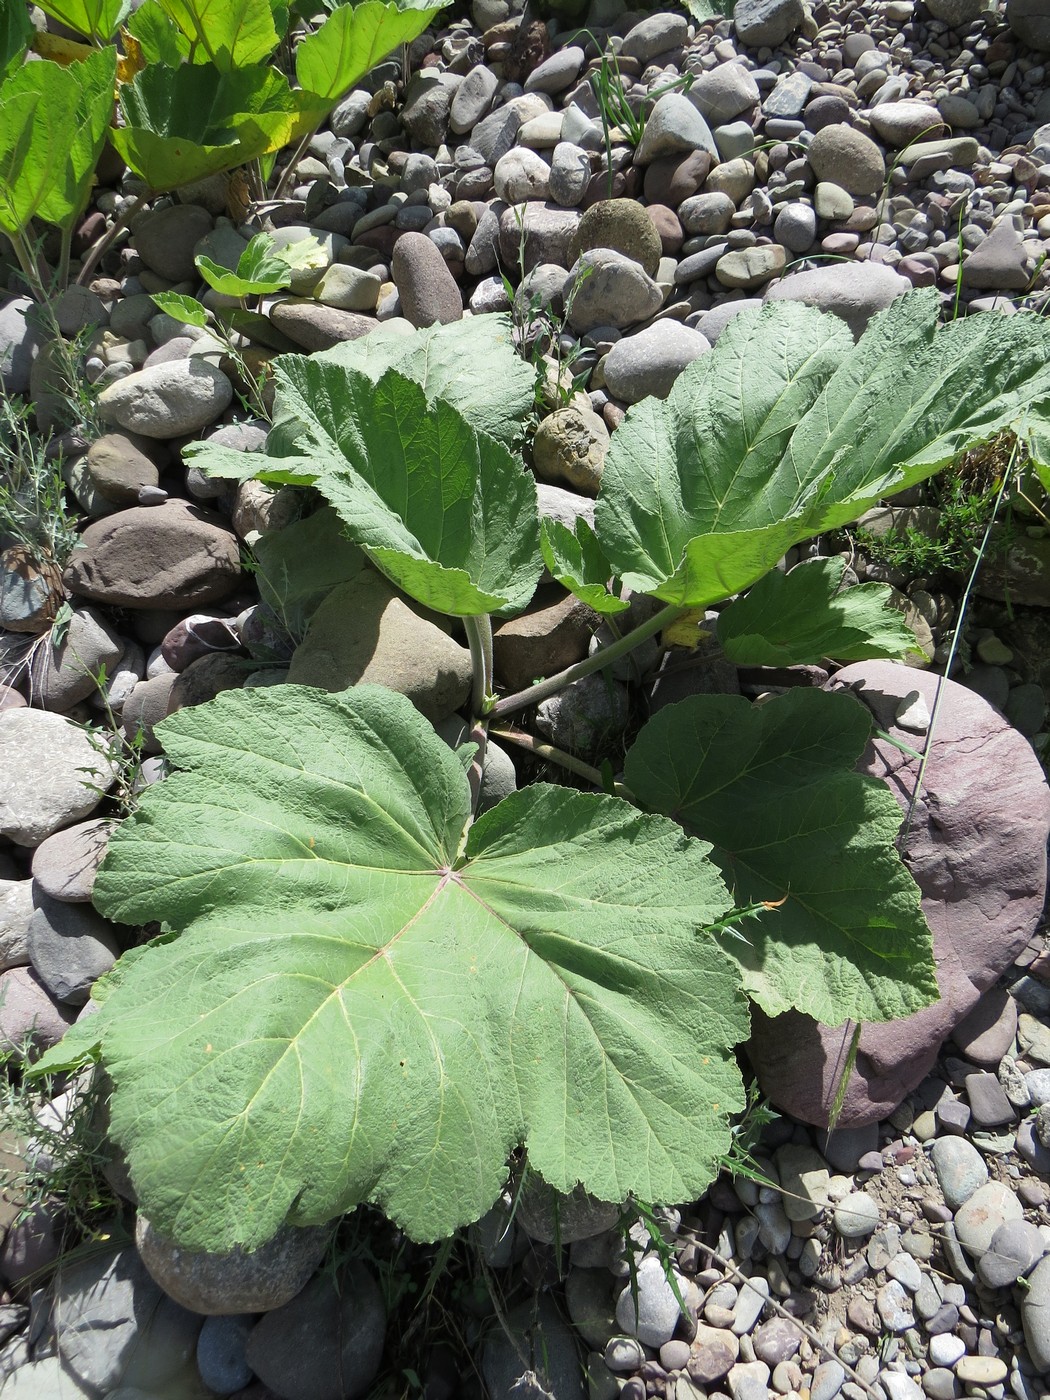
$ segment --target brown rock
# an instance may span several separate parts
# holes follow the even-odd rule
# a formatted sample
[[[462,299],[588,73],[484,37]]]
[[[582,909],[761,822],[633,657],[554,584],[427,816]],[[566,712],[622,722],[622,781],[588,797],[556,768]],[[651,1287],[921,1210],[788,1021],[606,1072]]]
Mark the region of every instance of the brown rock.
[[[235,588],[241,572],[237,539],[220,518],[182,500],[172,500],[153,507],[134,507],[88,525],[62,579],[71,592],[95,601],[132,608],[189,609],[224,597]]]
[[[224,691],[242,687],[249,673],[249,664],[243,658],[217,653],[196,659],[176,676],[168,694],[167,713],[171,714],[180,709],[193,707],[211,700]]]
[[[739,1343],[733,1332],[698,1324],[686,1368],[689,1378],[700,1385],[712,1385],[727,1375],[739,1356]]]
[[[146,486],[158,486],[159,474],[156,463],[144,449],[146,440],[130,434],[114,433],[103,435],[90,445],[86,459],[87,473],[94,488],[109,501],[119,505],[131,506],[137,503],[139,491]]]
[[[585,251],[600,248],[614,250],[638,263],[649,276],[655,275],[662,252],[660,237],[646,209],[634,199],[608,199],[597,202],[586,210],[569,245],[567,256],[570,266]]]
[[[601,621],[595,611],[571,595],[566,596],[559,586],[552,585],[537,592],[533,605],[525,614],[498,625],[493,634],[494,661],[497,678],[512,691],[524,689],[539,677],[552,675],[586,657],[591,637]]]
[[[143,751],[148,754],[160,753],[160,745],[154,733],[154,728],[168,713],[168,699],[176,677],[173,672],[164,672],[136,684],[125,702],[121,714],[123,735],[131,743],[141,731]]]
[[[358,683],[381,684],[406,695],[431,721],[438,722],[456,710],[467,698],[472,674],[469,653],[433,623],[415,613],[377,573],[366,569],[358,578],[335,587],[313,615],[305,640],[293,654],[288,675],[289,683],[310,685],[336,692]]]
[[[402,313],[413,326],[421,328],[435,324],[448,324],[461,319],[463,312],[462,294],[440,250],[432,240],[422,233],[406,232],[398,239],[393,251],[391,266],[392,276],[400,298]]]

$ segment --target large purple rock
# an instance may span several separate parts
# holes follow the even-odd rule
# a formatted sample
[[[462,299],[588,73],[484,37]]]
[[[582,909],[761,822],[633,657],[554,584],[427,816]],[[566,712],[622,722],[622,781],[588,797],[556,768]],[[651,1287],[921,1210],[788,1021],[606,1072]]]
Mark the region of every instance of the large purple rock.
[[[891,662],[869,661],[844,668],[828,684],[827,689],[850,687],[874,710],[877,726],[911,748],[922,752],[926,738],[895,726],[896,709],[910,692],[918,691],[933,715],[938,685],[943,687],[929,757],[903,856],[921,890],[923,909],[932,931],[941,1001],[897,1022],[865,1025],[838,1126],[859,1126],[886,1117],[933,1067],[942,1043],[1025,946],[1040,916],[1046,887],[1050,792],[1031,746],[984,699],[959,684]],[[755,1008],[749,1053],[761,1087],[775,1105],[803,1121],[825,1127],[853,1030],[852,1023],[829,1029],[794,1011],[772,1020]],[[857,768],[884,781],[907,812],[920,763],[883,739],[871,741]]]

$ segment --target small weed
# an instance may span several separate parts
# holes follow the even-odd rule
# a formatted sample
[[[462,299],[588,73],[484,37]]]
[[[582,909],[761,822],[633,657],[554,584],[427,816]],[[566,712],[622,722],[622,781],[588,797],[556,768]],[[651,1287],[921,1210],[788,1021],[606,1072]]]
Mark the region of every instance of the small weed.
[[[106,1106],[103,1078],[96,1070],[86,1071],[64,1083],[49,1076],[31,1080],[23,1078],[21,1066],[33,1056],[31,1046],[0,1048],[0,1121],[12,1150],[6,1159],[0,1159],[0,1194],[19,1209],[16,1221],[26,1221],[42,1208],[62,1219],[63,1256],[80,1242],[100,1239],[121,1205],[104,1172],[113,1155],[105,1134]]]
[[[911,524],[879,536],[862,527],[853,532],[856,544],[870,561],[900,571],[912,577],[964,574],[976,559],[1007,468],[1012,438],[1003,437],[965,454],[927,484],[928,503],[939,512],[939,524],[935,536]],[[1009,550],[1013,534],[1009,517],[993,536],[987,552],[992,557],[1002,557]]]
[[[15,544],[23,546],[39,567],[51,563],[60,568],[64,566],[78,539],[76,519],[67,505],[60,458],[48,456],[45,445],[31,426],[32,408],[19,399],[0,395],[0,546]]]
[[[688,92],[695,78],[695,74],[688,72],[648,94],[637,104],[632,106],[615,54],[607,49],[602,55],[599,67],[590,73],[589,80],[597,103],[602,124],[606,156],[607,182],[611,196],[613,178],[612,159],[613,132],[618,131],[624,140],[634,149],[641,143],[649,111],[660,97],[672,91]],[[584,37],[589,37],[598,45],[588,31],[583,31]]]

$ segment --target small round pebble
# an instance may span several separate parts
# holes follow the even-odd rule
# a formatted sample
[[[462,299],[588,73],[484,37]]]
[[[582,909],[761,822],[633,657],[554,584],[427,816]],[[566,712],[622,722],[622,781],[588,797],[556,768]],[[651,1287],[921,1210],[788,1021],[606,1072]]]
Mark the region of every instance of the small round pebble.
[[[862,1190],[849,1193],[834,1209],[833,1223],[837,1232],[843,1239],[860,1239],[869,1237],[879,1224],[879,1207],[872,1197]]]

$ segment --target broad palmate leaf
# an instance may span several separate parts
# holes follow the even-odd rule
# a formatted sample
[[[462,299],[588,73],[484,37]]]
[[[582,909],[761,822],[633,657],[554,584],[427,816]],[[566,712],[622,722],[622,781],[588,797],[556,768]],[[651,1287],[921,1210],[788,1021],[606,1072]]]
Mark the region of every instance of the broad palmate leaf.
[[[264,692],[233,691],[158,725],[169,759],[183,770],[144,794],[138,812],[115,833],[94,893],[99,909],[121,921],[163,920],[182,936],[127,954],[97,990],[103,1006],[40,1063],[42,1071],[96,1053],[112,1081],[111,1122],[143,1208],[155,1226],[188,1247],[221,1250],[262,1244],[285,1222],[321,1223],[369,1199],[417,1239],[440,1238],[486,1211],[505,1183],[507,1155],[520,1143],[548,1183],[565,1192],[579,1182],[601,1199],[684,1200],[704,1190],[730,1140],[725,1116],[743,1104],[732,1048],[749,1033],[738,970],[706,926],[726,912],[730,900],[703,844],[616,798],[541,785],[512,794],[468,828],[469,790],[463,764],[405,698],[378,687],[360,686],[338,695],[286,685]]]
[[[130,8],[129,0],[39,0],[40,8],[47,14],[76,32],[103,42],[112,38],[122,17]],[[12,8],[22,8],[13,3]]]
[[[732,319],[712,350],[682,372],[666,402],[648,399],[630,409],[608,452],[596,512],[596,530],[602,550],[628,586],[685,606],[704,606],[740,591],[765,574],[792,544],[854,519],[879,498],[929,476],[963,451],[1039,414],[1050,392],[1050,330],[1040,316],[977,315],[937,328],[938,297],[932,291],[908,293],[874,318],[856,346],[838,318],[792,303],[775,303]]]
[[[421,385],[429,401],[440,397],[454,406],[476,430],[513,446],[521,437],[525,418],[534,405],[536,371],[514,350],[512,322],[508,316],[494,314],[423,328],[408,334],[392,323],[384,324],[358,340],[342,342],[311,357],[365,373],[376,383],[391,367]],[[274,410],[274,426],[268,450],[279,455],[293,455],[297,432],[302,430],[278,386]]]
[[[715,856],[737,903],[767,901],[778,906],[745,927],[750,942],[731,941],[749,993],[770,1017],[793,1007],[830,1026],[846,1021],[883,1021],[906,1015],[938,999],[930,933],[921,909],[919,890],[893,847],[903,813],[883,783],[852,771],[871,733],[869,712],[851,696],[799,688],[758,707],[733,696],[696,696],[660,711],[647,722],[626,759],[625,779],[639,801],[682,822],[687,831],[713,843]]]
[[[263,65],[222,73],[209,63],[173,67],[152,63],[119,90],[125,125],[112,130],[111,139],[121,157],[152,191],[164,191],[247,162],[270,151],[276,151],[317,124],[325,112],[300,92],[293,92],[284,76]]]
[[[220,72],[229,72],[261,62],[277,47],[279,38],[269,0],[154,0],[177,25],[190,42],[191,49],[198,62],[210,61]]]
[[[355,4],[342,4],[328,16],[317,32],[299,41],[296,51],[296,74],[302,89],[326,99],[331,106],[380,61],[400,45],[409,43],[421,34],[445,4],[429,5],[426,0],[360,0]]]
[[[300,425],[294,440],[298,455],[266,459],[204,444],[190,444],[184,454],[204,471],[223,476],[256,476],[265,481],[315,486],[338,512],[349,535],[399,588],[422,604],[449,615],[519,612],[531,598],[542,569],[535,481],[503,443],[475,430],[451,403],[441,398],[431,401],[421,385],[392,368],[375,384],[367,373],[315,357],[288,354],[274,361],[275,376],[284,410]]]
[[[717,634],[727,657],[737,665],[784,665],[816,663],[827,657],[841,662],[881,657],[901,658],[920,649],[902,614],[888,606],[893,591],[886,585],[874,583],[841,589],[846,560],[839,557],[802,562],[785,575],[774,568],[745,594],[731,603],[718,615]]]

